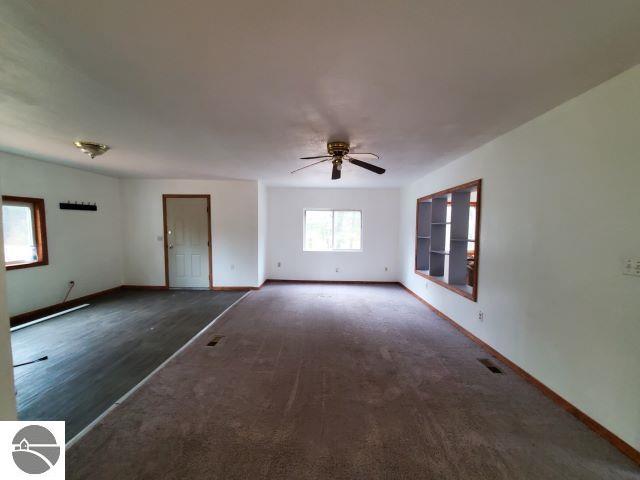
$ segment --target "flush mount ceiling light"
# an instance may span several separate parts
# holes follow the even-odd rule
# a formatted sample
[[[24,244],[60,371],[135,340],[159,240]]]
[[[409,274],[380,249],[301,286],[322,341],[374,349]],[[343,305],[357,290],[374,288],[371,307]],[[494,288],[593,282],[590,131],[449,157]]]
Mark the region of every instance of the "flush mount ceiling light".
[[[83,152],[90,156],[92,159],[98,156],[103,154],[108,151],[110,147],[106,145],[93,142],[83,141],[75,141],[74,145]]]

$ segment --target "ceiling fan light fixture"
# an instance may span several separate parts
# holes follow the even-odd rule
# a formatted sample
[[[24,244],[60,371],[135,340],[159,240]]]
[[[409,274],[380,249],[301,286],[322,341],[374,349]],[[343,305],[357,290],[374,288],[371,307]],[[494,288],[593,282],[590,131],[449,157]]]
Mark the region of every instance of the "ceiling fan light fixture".
[[[337,180],[341,178],[341,173],[343,161],[346,160],[352,164],[363,168],[377,174],[381,174],[385,173],[385,169],[351,156],[353,155],[361,155],[372,156],[379,160],[379,155],[369,152],[357,152],[359,153],[350,152],[350,145],[346,142],[337,141],[337,142],[327,142],[327,151],[328,155],[318,155],[305,157],[301,157],[302,160],[317,160],[317,161],[291,171],[292,174],[304,169],[326,162],[332,161],[332,180]]]
[[[349,152],[350,147],[348,143],[339,141],[337,142],[328,142],[327,146],[327,150],[329,154],[333,156],[337,156],[341,157],[347,155]]]
[[[111,148],[107,145],[94,142],[77,140],[79,141],[74,141],[74,145],[83,152],[88,155],[93,159],[94,158],[105,153]]]

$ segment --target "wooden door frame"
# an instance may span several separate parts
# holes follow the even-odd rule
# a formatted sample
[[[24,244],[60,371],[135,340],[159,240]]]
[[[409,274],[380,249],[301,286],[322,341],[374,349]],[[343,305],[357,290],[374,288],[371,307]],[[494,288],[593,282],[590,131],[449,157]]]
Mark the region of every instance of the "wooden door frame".
[[[213,290],[212,242],[211,223],[211,194],[162,194],[163,204],[163,228],[164,250],[165,284],[165,288],[170,288],[169,279],[168,239],[167,216],[167,200],[174,198],[205,198],[207,202],[207,222],[208,254],[209,276],[209,289]]]

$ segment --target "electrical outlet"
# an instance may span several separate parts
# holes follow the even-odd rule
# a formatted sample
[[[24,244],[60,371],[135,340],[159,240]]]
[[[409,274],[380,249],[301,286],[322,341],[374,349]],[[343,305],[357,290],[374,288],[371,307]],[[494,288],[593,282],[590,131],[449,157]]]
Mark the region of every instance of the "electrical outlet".
[[[280,268],[281,266],[281,262],[277,262],[277,267]]]
[[[339,271],[339,267],[336,267],[335,270],[337,274]]]
[[[636,276],[640,276],[640,257],[636,257],[632,258],[625,258],[623,266],[623,274],[627,275]]]
[[[386,273],[388,271],[388,267],[385,266],[384,269]]]
[[[479,311],[478,314],[478,318],[480,322],[483,322],[484,320],[484,313],[481,311]]]

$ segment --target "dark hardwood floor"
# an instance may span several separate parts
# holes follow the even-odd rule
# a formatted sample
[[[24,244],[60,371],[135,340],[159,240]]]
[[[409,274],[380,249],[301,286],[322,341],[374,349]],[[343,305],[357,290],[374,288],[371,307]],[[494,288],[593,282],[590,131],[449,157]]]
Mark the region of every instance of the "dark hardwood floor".
[[[14,364],[18,364],[47,355],[49,360],[14,368],[19,420],[65,420],[67,441],[79,432],[245,293],[241,291],[146,291],[124,290],[94,300],[89,307],[13,332],[12,341]]]

